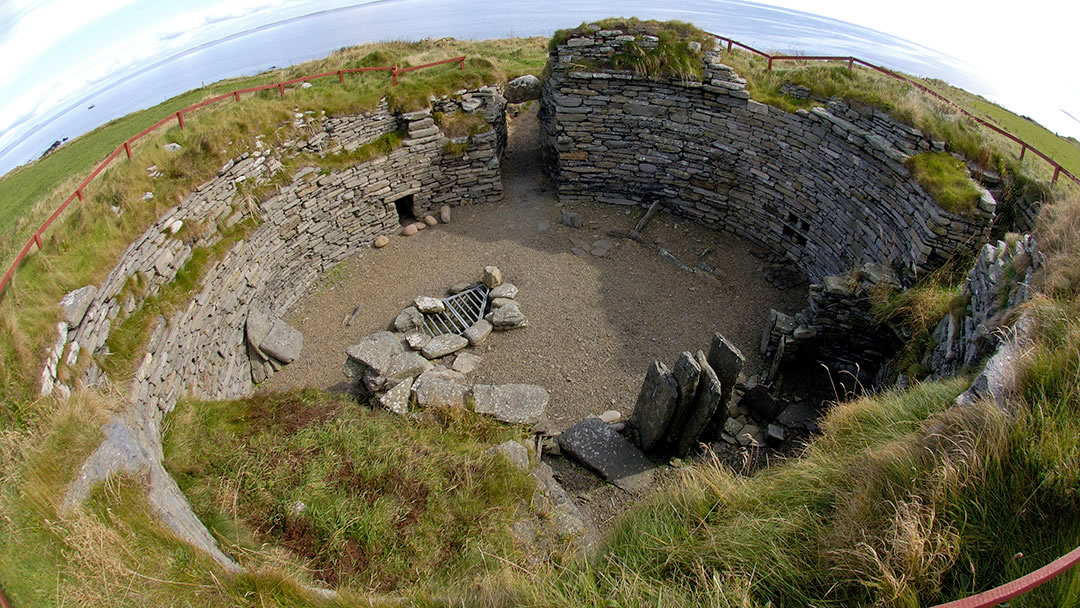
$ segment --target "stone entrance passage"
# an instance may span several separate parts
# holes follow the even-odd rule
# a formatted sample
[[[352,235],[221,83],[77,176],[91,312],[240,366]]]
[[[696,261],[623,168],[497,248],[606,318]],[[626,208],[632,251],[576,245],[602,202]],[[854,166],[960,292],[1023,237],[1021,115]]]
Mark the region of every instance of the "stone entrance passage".
[[[415,199],[413,194],[409,194],[395,200],[394,204],[400,225],[407,225],[416,222],[418,219],[415,212]]]

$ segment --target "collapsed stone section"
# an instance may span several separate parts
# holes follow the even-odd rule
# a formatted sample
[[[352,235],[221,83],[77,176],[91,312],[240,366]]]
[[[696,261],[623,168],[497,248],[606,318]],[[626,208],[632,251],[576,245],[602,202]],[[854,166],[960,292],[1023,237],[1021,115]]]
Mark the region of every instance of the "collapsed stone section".
[[[494,86],[470,92],[468,101],[441,100],[444,110],[450,102],[460,111],[480,112],[493,128],[471,137],[461,156],[446,151],[447,137],[437,130],[418,136],[408,125],[430,118],[430,109],[387,119],[385,107],[367,116],[379,126],[371,129],[345,129],[333,122],[333,133],[326,131],[327,119],[310,119],[309,127],[329,133],[317,142],[325,150],[354,145],[402,127],[410,134],[399,150],[348,169],[324,174],[303,168],[275,195],[261,204],[239,198],[237,183],[262,184],[281,168],[281,150],[265,148],[229,162],[215,178],[200,186],[130,245],[93,297],[70,340],[81,345],[82,357],[106,357],[109,330],[175,277],[197,247],[211,246],[221,238],[216,225],[232,226],[252,215],[262,223],[206,272],[199,295],[170,319],[159,319],[131,385],[129,408],[111,421],[105,442],[92,454],[69,489],[64,503],[70,508],[82,500],[94,484],[110,474],[125,471],[145,476],[153,509],[178,536],[209,553],[229,568],[237,567],[219,549],[162,466],[161,421],[182,395],[211,400],[245,397],[252,392],[252,371],[245,338],[245,322],[252,308],[280,319],[320,274],[348,256],[371,245],[375,237],[397,231],[397,216],[393,202],[407,193],[414,193],[422,210],[501,199],[500,156],[505,140],[504,99]],[[177,222],[207,225],[207,235],[185,241],[169,228]],[[88,386],[101,382],[103,376],[92,359],[81,382]],[[141,296],[124,289],[125,284],[140,274],[147,285]]]
[[[917,130],[892,120],[881,112],[840,103],[792,113],[750,100],[743,80],[710,49],[703,58],[704,82],[652,79],[630,72],[580,67],[605,62],[634,36],[617,31],[603,31],[570,39],[550,54],[551,75],[544,84],[541,106],[546,169],[555,177],[562,202],[588,201],[647,206],[658,199],[670,211],[751,239],[785,256],[812,280],[843,273],[860,263],[875,262],[894,268],[905,283],[915,273],[935,268],[955,252],[987,238],[994,212],[993,198],[985,196],[981,207],[964,216],[945,211],[915,182],[901,161],[917,151],[944,148]]]

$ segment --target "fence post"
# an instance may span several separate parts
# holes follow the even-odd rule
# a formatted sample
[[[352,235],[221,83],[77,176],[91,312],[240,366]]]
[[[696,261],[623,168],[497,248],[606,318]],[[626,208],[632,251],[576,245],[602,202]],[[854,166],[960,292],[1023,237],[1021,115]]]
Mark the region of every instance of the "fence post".
[[[729,39],[727,45],[727,52],[731,54],[733,47],[733,40]]]
[[[392,83],[396,88],[397,84],[398,67],[398,65],[397,67],[396,65],[392,67]]]
[[[76,194],[79,200],[82,201],[84,200],[84,196],[81,189],[76,189]]]
[[[125,141],[124,144],[124,148],[127,155],[127,158],[132,158],[132,153],[130,147],[129,141]]]
[[[1022,142],[1021,152],[1019,158],[1021,161],[1024,160],[1026,151],[1028,147],[1027,144]]]
[[[771,71],[773,64],[773,58],[772,56],[768,56],[768,60],[767,71]]]
[[[465,57],[463,55],[460,61],[459,70],[464,70]]]
[[[240,96],[239,91],[235,91],[233,92],[234,100],[237,102],[241,101],[240,100]]]
[[[339,69],[337,73],[339,80],[339,84],[342,83],[343,83],[343,72],[340,70]]]
[[[178,119],[179,126],[182,130],[185,127],[183,118],[182,117],[182,113],[178,111],[176,114],[177,119]]]
[[[33,238],[33,239],[39,250],[39,251],[43,249],[42,240],[41,242],[40,234],[38,233],[34,233]]]
[[[282,98],[285,96],[284,89],[284,85],[280,83],[278,85],[280,95]]]
[[[853,69],[854,57],[849,57],[848,60],[848,69],[851,70]]]
[[[1060,165],[1055,165],[1055,169],[1051,182],[1051,186],[1055,185],[1061,171],[1062,170]]]

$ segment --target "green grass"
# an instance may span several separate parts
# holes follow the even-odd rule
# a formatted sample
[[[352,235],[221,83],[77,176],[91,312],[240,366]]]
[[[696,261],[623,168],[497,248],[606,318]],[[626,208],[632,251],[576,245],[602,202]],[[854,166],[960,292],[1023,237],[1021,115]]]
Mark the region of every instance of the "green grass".
[[[483,454],[489,446],[519,434],[513,429],[461,409],[429,410],[413,421],[361,406],[346,397],[310,391],[266,395],[245,401],[180,404],[167,423],[165,438],[166,465],[206,524],[245,564],[256,565],[263,542],[280,546],[315,579],[332,586],[384,592],[428,591],[441,594],[503,563],[499,559],[511,554],[508,525],[532,494],[533,482],[504,459]]]
[[[637,40],[625,43],[620,52],[612,55],[608,61],[596,63],[582,62],[582,66],[591,69],[609,68],[619,70],[632,70],[639,74],[654,78],[669,77],[701,81],[703,74],[702,61],[705,49],[711,48],[713,38],[692,24],[678,21],[663,22],[633,18],[610,18],[596,22],[583,23],[577,28],[556,31],[549,44],[550,51],[571,37],[592,34],[588,26],[592,24],[598,25],[603,30],[618,30],[637,36]],[[640,39],[644,34],[659,38],[654,48],[648,48],[640,43]],[[688,46],[693,41],[701,45],[698,51],[692,51]]]
[[[945,152],[927,152],[909,156],[904,163],[912,172],[915,179],[938,203],[945,210],[955,214],[970,214],[976,209],[981,193],[971,180],[964,162]]]

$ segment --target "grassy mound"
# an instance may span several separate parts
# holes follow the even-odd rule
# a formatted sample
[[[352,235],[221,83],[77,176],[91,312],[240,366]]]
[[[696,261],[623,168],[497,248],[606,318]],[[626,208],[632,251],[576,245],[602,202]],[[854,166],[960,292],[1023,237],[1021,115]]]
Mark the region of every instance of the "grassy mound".
[[[414,421],[362,407],[346,396],[307,391],[258,397],[243,401],[182,403],[168,421],[164,439],[165,463],[204,523],[244,565],[258,565],[263,544],[282,547],[283,558],[295,563],[324,585],[384,592],[425,589],[446,591],[466,579],[474,578],[512,553],[508,535],[509,523],[532,495],[533,481],[502,458],[483,454],[491,445],[520,435],[513,429],[464,410],[430,410]]]

